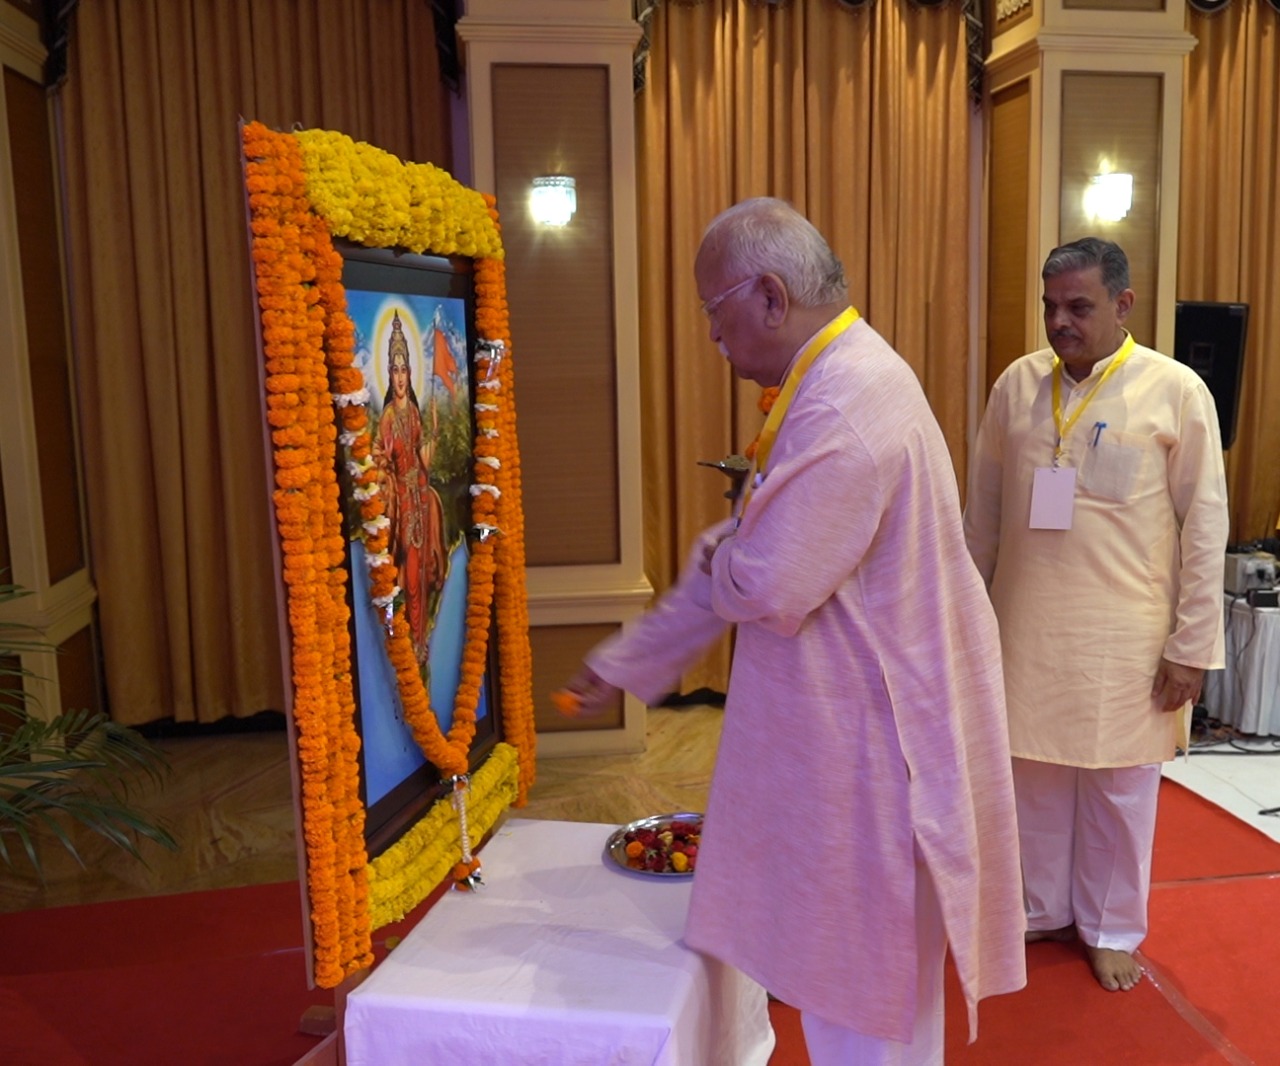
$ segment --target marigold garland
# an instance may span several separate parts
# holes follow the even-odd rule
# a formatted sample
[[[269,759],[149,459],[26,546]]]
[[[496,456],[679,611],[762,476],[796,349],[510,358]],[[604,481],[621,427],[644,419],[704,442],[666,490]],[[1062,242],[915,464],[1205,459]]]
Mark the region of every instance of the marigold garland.
[[[449,803],[439,803],[395,844],[371,863],[369,902],[373,927],[378,928],[399,920],[425,898],[422,885],[435,886],[447,877],[461,850],[457,821]],[[468,819],[474,835],[479,838],[488,833],[505,810],[516,802],[519,776],[519,758],[516,749],[507,743],[499,744],[472,777],[468,804]]]
[[[758,410],[767,416],[771,410],[781,390],[779,386],[771,386],[763,389],[757,401]],[[744,448],[744,456],[748,459],[754,459],[758,448],[759,434]]]
[[[335,467],[339,439],[354,483],[375,605],[394,603],[397,574],[387,550],[387,524],[372,469],[366,390],[354,360],[354,331],[346,306],[334,235],[369,245],[473,257],[477,331],[481,339],[472,518],[483,534],[472,547],[468,568],[467,634],[451,728],[442,734],[418,671],[402,606],[395,608],[386,642],[408,722],[426,757],[447,777],[466,775],[485,665],[491,612],[496,604],[504,745],[499,745],[472,779],[465,813],[478,838],[508,804],[523,804],[534,774],[534,736],[520,476],[502,246],[494,200],[462,186],[431,165],[409,163],[329,130],[279,133],[253,122],[242,131],[265,364],[266,407],[275,460],[275,502],[287,590],[306,855],[317,983],[327,988],[371,961],[371,930],[403,915],[428,894],[465,851],[459,836],[440,835],[452,806],[444,799],[394,847],[370,865],[364,848],[346,604],[345,550]]]

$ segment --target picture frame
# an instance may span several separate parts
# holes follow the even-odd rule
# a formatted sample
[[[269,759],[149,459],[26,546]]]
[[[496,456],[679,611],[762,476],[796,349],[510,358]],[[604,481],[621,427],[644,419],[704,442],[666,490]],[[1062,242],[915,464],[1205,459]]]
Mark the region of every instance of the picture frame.
[[[441,730],[450,729],[465,622],[468,537],[470,533],[469,469],[474,459],[476,348],[474,280],[471,262],[464,257],[430,256],[336,240],[335,248],[342,256],[348,314],[355,328],[357,361],[369,390],[371,416],[381,428],[393,391],[388,368],[392,343],[405,346],[409,360],[407,395],[400,401],[411,406],[433,457],[445,450],[443,474],[437,461],[427,473],[431,491],[441,502],[447,563],[443,586],[433,604],[424,605],[427,653],[423,673]],[[356,694],[356,730],[360,737],[361,798],[365,808],[365,839],[371,858],[381,854],[448,791],[448,783],[422,753],[404,719],[392,668],[381,639],[379,612],[371,606],[362,541],[351,531],[360,519],[352,503],[350,477],[339,471],[349,561],[353,682]],[[492,639],[469,760],[470,770],[477,769],[502,737],[500,695],[494,682],[496,640]],[[402,574],[407,570],[403,551],[395,559]]]
[[[430,164],[410,163],[337,131],[312,129],[273,130],[259,122],[241,122],[251,274],[258,310],[257,356],[268,479],[277,534],[272,544],[295,806],[306,955],[310,983],[331,989],[373,964],[373,932],[403,918],[442,886],[468,891],[480,884],[477,849],[508,808],[523,805],[537,772],[522,496],[505,260],[495,201]],[[467,422],[456,410],[438,424],[438,401],[429,422],[402,405],[403,382],[376,403],[358,361],[386,344],[386,373],[412,377],[407,321],[418,331],[420,376],[429,399],[440,384],[474,414],[474,446],[462,493],[431,467],[435,427]],[[366,736],[378,697],[357,698],[356,673],[373,674],[379,655],[358,651],[351,615],[372,608],[411,737],[435,773],[393,766],[373,784],[380,758]],[[444,595],[441,560],[460,544],[466,549],[465,638],[451,715],[447,694],[432,698],[426,632]],[[375,275],[370,292],[404,297],[394,362],[390,342],[373,336],[363,357],[345,286],[362,273]],[[456,506],[450,541],[437,554],[410,552],[397,540],[402,517],[432,513],[445,529],[444,487]],[[464,303],[441,323],[458,338],[427,359],[420,339],[437,306]],[[391,426],[403,441],[375,438],[378,413],[393,393],[398,409]],[[362,578],[353,576],[354,540],[364,549]],[[371,336],[384,327],[375,315],[365,327]]]

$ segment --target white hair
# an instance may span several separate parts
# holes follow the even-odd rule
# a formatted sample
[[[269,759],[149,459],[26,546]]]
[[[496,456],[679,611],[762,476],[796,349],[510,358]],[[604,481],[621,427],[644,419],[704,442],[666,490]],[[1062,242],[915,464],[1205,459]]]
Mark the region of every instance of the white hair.
[[[760,197],[742,201],[720,213],[705,229],[703,243],[713,242],[717,249],[721,268],[726,272],[737,275],[774,274],[782,280],[791,299],[801,306],[818,306],[847,299],[847,286],[842,265],[822,235],[805,217],[782,199]]]

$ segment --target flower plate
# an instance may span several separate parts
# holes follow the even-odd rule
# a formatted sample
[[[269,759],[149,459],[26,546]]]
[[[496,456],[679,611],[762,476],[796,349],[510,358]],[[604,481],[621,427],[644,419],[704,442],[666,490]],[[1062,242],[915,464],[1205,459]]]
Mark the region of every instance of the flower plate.
[[[649,833],[658,834],[670,831],[676,823],[686,823],[696,826],[700,835],[704,814],[696,812],[675,812],[652,816],[623,825],[611,833],[606,842],[604,856],[606,863],[614,865],[627,873],[649,878],[672,880],[687,880],[693,876],[694,869],[682,871],[671,869],[669,863],[662,869],[633,866],[626,852],[627,844],[639,834]],[[646,850],[650,856],[655,852],[668,853],[668,847],[659,841],[657,845]]]

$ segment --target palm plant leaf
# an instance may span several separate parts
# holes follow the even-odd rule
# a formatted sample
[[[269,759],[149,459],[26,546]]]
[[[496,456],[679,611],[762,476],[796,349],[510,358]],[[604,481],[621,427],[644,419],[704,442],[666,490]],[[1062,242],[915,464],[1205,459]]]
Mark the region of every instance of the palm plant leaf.
[[[138,842],[145,838],[174,851],[178,845],[164,825],[131,802],[130,792],[143,779],[159,784],[168,768],[164,754],[141,735],[98,712],[72,709],[47,720],[29,712],[32,701],[23,685],[34,674],[20,666],[19,655],[50,650],[42,641],[27,638],[32,627],[0,622],[0,862],[13,869],[17,855],[24,855],[39,877],[43,875],[37,844],[42,837],[52,838],[84,866],[69,829],[79,825],[141,860]],[[0,604],[26,594],[16,586],[0,584]]]
[[[129,802],[129,794],[141,776],[159,781],[166,767],[163,754],[142,736],[94,712],[69,711],[48,722],[23,715],[19,726],[10,733],[0,735],[0,861],[13,867],[13,856],[4,837],[16,838],[35,870],[41,872],[34,841],[38,832],[48,833],[84,865],[65,825],[78,824],[140,859],[137,841],[143,837],[172,850],[177,843],[166,828]]]

